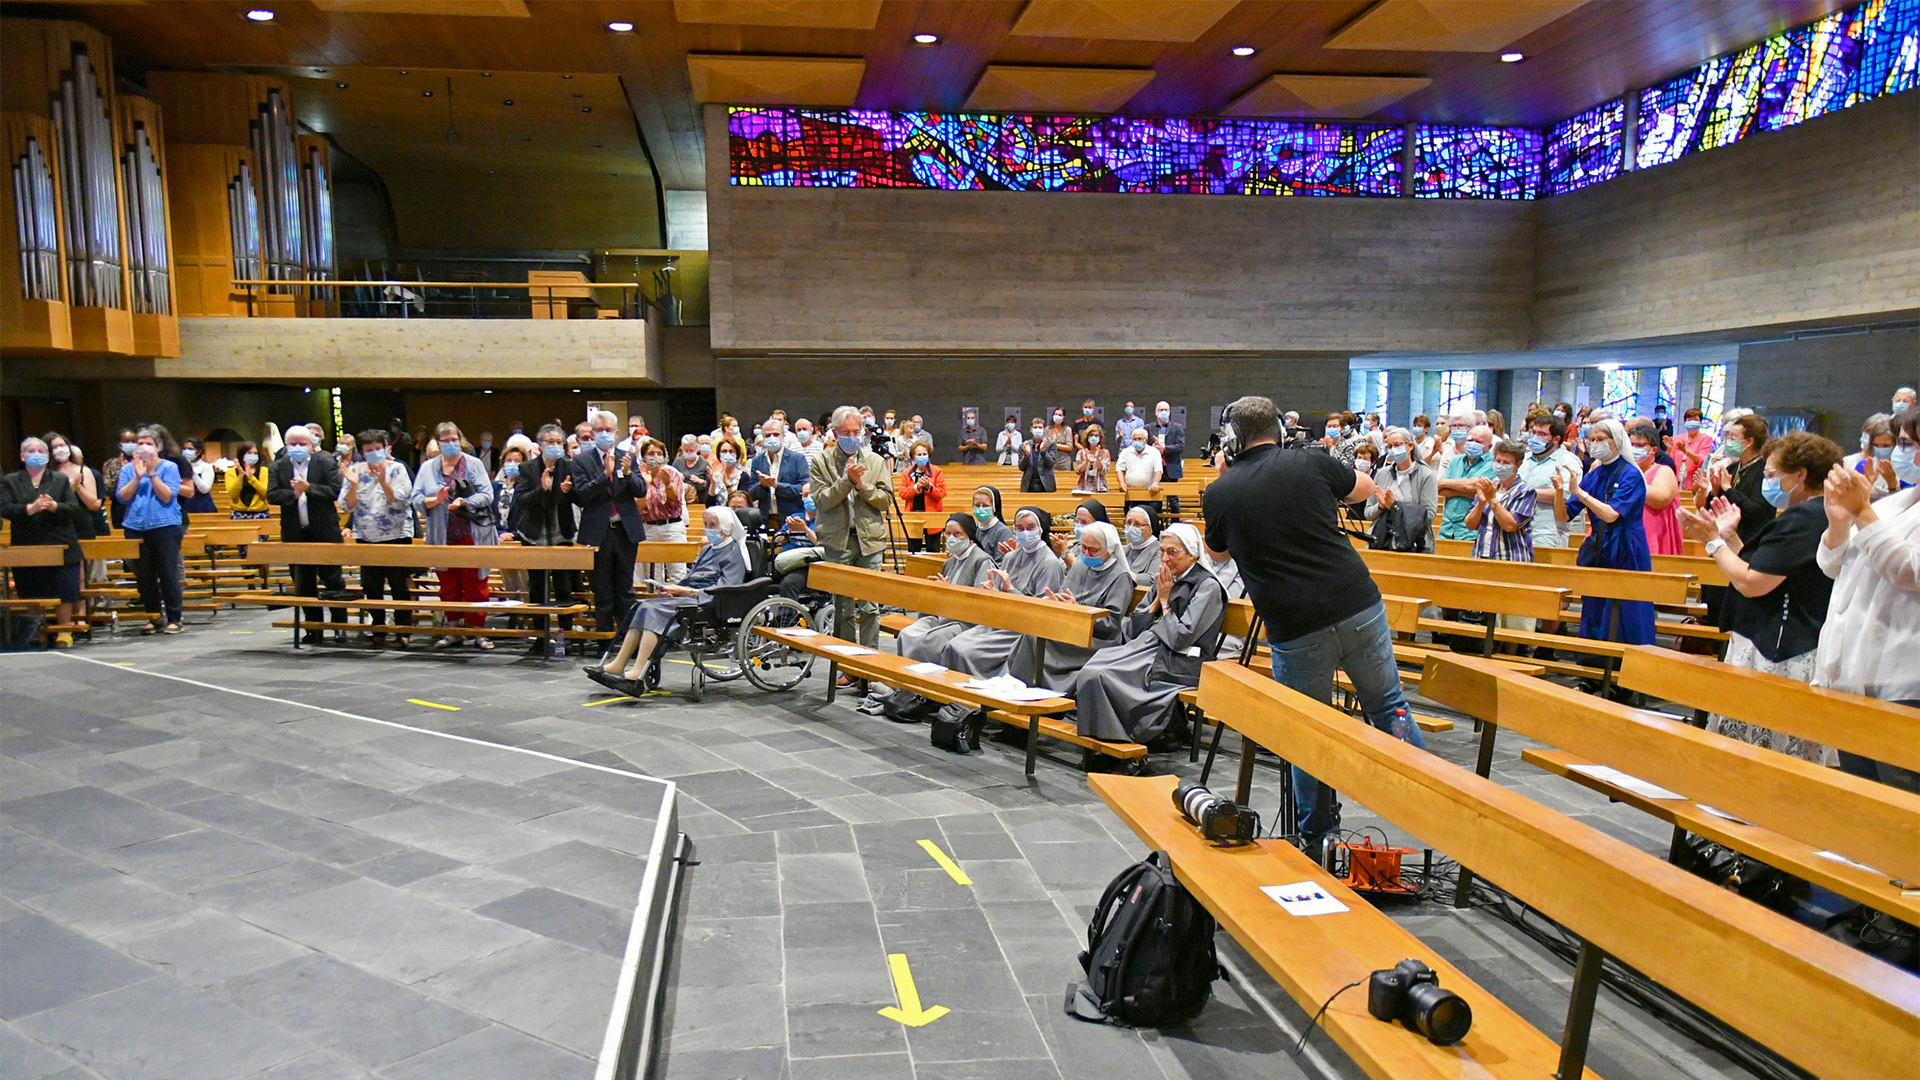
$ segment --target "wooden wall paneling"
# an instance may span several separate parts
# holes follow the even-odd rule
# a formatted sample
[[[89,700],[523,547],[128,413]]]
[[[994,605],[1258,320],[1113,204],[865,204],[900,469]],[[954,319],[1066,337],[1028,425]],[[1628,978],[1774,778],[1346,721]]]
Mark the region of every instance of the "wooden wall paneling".
[[[174,249],[177,310],[183,316],[246,316],[245,302],[233,299],[234,261],[228,191],[245,165],[250,169],[253,155],[246,147],[175,143],[168,145],[169,212]]]
[[[58,193],[58,160],[53,151],[52,122],[41,116],[10,112],[0,115],[0,128],[3,132],[7,167],[2,173],[13,197],[0,200],[0,348],[7,350],[69,350],[73,346],[67,297],[58,194],[51,201],[54,261],[43,292],[54,298],[34,299],[28,297],[23,272],[20,209],[30,198],[16,189],[20,179],[14,172],[27,156],[31,139],[35,167],[44,165],[41,184],[52,184],[52,191]]]
[[[177,266],[173,249],[163,120],[159,105],[147,98],[122,94],[116,105],[116,125],[120,143],[124,231],[128,240],[126,268],[136,355],[179,357]],[[146,237],[135,236],[144,221],[133,205],[134,195],[144,181],[135,173],[138,155],[150,148],[159,177],[157,206],[150,209],[158,216],[146,225]],[[149,248],[145,265],[155,271],[164,271],[164,280],[156,289],[151,305],[142,302],[135,253]]]

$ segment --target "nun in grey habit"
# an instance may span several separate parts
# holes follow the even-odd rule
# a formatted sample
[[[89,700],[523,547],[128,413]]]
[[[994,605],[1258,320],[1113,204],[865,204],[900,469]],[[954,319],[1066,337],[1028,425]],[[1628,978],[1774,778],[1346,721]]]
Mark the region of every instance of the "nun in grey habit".
[[[1201,536],[1193,526],[1182,523],[1168,527],[1163,542],[1163,568],[1148,588],[1148,594],[1120,625],[1126,642],[1097,652],[1081,669],[1072,688],[1080,734],[1105,741],[1149,743],[1168,729],[1176,714],[1178,693],[1197,687],[1202,663],[1215,658],[1226,602],[1225,590],[1204,563]]]
[[[1100,617],[1095,624],[1091,648],[1069,645],[1054,641],[1042,642],[1031,636],[1023,636],[1004,669],[986,675],[1011,674],[1021,680],[1067,693],[1077,672],[1099,651],[1121,642],[1120,621],[1132,606],[1135,584],[1125,560],[1119,535],[1111,524],[1102,521],[1082,526],[1079,543],[1068,552],[1071,558],[1062,587],[1047,596],[1067,603],[1104,608],[1112,615]],[[1042,658],[1041,671],[1036,684],[1034,672],[1036,651]]]
[[[989,571],[994,568],[993,559],[977,544],[978,532],[976,520],[971,514],[956,513],[949,516],[943,535],[947,559],[938,578],[948,583],[972,588],[983,587]],[[897,639],[899,655],[917,661],[937,661],[947,642],[972,625],[962,621],[930,615],[922,617],[899,633]]]
[[[1017,511],[1013,521],[1016,549],[1002,556],[999,567],[988,574],[987,588],[1037,597],[1062,587],[1065,567],[1048,545],[1049,513],[1031,505]],[[977,625],[961,632],[948,641],[937,662],[951,669],[983,677],[1003,671],[1022,636],[1010,631]]]
[[[1124,520],[1125,527],[1123,536],[1129,569],[1137,585],[1152,586],[1159,573],[1162,560],[1160,538],[1155,535],[1153,517],[1144,506],[1135,506],[1128,511]]]
[[[984,485],[975,489],[972,503],[977,532],[974,542],[998,565],[1015,549],[1003,550],[1008,543],[1016,539],[1008,523],[1002,519],[1003,512],[1000,492],[995,487]],[[981,512],[984,508],[990,515],[981,521]]]

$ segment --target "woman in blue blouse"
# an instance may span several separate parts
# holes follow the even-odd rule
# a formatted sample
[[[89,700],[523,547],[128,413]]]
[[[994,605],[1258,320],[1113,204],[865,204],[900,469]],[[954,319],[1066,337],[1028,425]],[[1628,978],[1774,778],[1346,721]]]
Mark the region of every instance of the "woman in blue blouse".
[[[142,610],[162,616],[158,622],[150,623],[144,632],[180,633],[182,608],[181,549],[184,521],[179,495],[183,483],[178,466],[160,454],[162,438],[151,426],[137,431],[134,451],[119,470],[115,497],[124,510],[122,525],[126,537],[141,541],[141,555],[135,571]]]
[[[1643,523],[1646,486],[1640,470],[1622,456],[1628,439],[1622,424],[1611,418],[1588,422],[1585,447],[1592,463],[1565,502],[1568,519],[1586,513],[1590,519],[1589,535],[1578,551],[1576,562],[1579,566],[1647,571],[1651,569],[1650,551]],[[1580,633],[1581,637],[1638,644],[1653,644],[1655,620],[1653,604],[1642,601],[1622,601],[1583,597]],[[1555,495],[1565,496],[1561,475],[1553,475]]]
[[[706,602],[705,589],[740,584],[746,580],[749,564],[745,542],[745,531],[733,510],[725,507],[709,507],[704,512],[704,547],[680,583],[660,585],[661,595],[638,602],[618,653],[601,665],[584,668],[590,679],[623,694],[637,696],[645,691],[641,681],[663,633],[681,612]],[[624,677],[618,671],[627,664]]]

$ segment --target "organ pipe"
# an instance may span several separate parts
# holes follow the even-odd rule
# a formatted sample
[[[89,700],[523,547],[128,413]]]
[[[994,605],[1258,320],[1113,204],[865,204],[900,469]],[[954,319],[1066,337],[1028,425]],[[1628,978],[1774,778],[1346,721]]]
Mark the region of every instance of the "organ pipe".
[[[131,310],[138,314],[171,314],[169,281],[170,261],[166,232],[166,208],[164,182],[149,131],[144,123],[135,122],[133,130],[133,140],[127,147],[123,159],[128,225],[128,262],[132,285]]]
[[[330,185],[323,153],[318,147],[310,147],[301,172],[301,206],[305,241],[304,264],[307,278],[311,280],[325,280],[333,278],[335,266]]]
[[[57,199],[51,168],[38,139],[29,136],[25,141],[25,150],[11,167],[24,299],[40,301],[57,301],[61,300]]]
[[[260,203],[248,163],[242,161],[237,176],[228,184],[229,210],[233,263],[233,279],[238,280],[263,280],[261,250],[261,224]]]
[[[260,172],[261,196],[258,212],[260,244],[267,280],[300,280],[303,276],[303,225],[300,202],[300,179],[291,114],[284,96],[279,89],[271,89],[250,125],[250,135]]]
[[[59,89],[51,105],[61,166],[60,173],[67,211],[64,218],[70,301],[77,306],[123,307],[119,196],[112,130],[98,76],[84,45],[76,43],[72,49],[72,67],[61,75]]]

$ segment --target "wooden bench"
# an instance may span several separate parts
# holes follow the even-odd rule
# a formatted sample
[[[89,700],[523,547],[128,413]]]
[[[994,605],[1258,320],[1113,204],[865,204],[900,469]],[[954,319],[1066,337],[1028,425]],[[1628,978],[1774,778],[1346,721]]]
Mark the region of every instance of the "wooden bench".
[[[1920,1054],[1920,978],[1849,947],[1433,755],[1420,751],[1239,666],[1218,662],[1203,669],[1199,696],[1208,711],[1229,715],[1261,744],[1448,855],[1582,939],[1557,1074],[1577,1075],[1584,1063],[1593,1005],[1605,956],[1613,956],[1815,1075],[1863,1080],[1907,1078]]]
[[[1698,554],[1652,555],[1650,571],[1659,574],[1682,574],[1694,577],[1696,585],[1725,586],[1729,584],[1724,572],[1713,558]],[[1578,546],[1556,548],[1537,545],[1534,549],[1534,564],[1572,567],[1577,565]],[[1435,554],[1458,557],[1471,557],[1473,541],[1437,540]]]
[[[1035,681],[1047,641],[1086,647],[1092,644],[1094,627],[1106,609],[991,591],[822,561],[809,566],[808,585],[815,590],[1034,636],[1044,647],[1037,651]],[[905,670],[915,662],[885,651],[851,658],[834,649],[854,644],[850,640],[822,635],[798,636],[759,626],[754,631],[828,660],[828,702],[835,698],[834,680],[839,670],[908,690],[937,701],[953,701],[985,709],[987,718],[1028,731],[1025,774],[1033,776],[1040,734],[1116,758],[1131,759],[1145,755],[1146,747],[1132,743],[1111,743],[1088,738],[1063,721],[1042,722],[1074,708],[1071,698],[1056,697],[1037,702],[1016,702],[957,687],[974,676],[950,671],[922,674]]]
[[[1531,677],[1515,675],[1472,657],[1435,657],[1426,684],[1427,695],[1484,720],[1476,773],[1487,776],[1497,729],[1506,727],[1564,752],[1565,756],[1537,757],[1535,763],[1561,771],[1595,763],[1630,774],[1686,797],[1633,802],[1678,825],[1667,804],[1712,806],[1758,827],[1761,832],[1740,834],[1714,829],[1732,846],[1757,841],[1747,854],[1912,921],[1920,907],[1889,880],[1920,881],[1920,796],[1857,777]],[[1813,854],[1827,850],[1881,870],[1877,884],[1833,871],[1845,865]],[[1588,777],[1579,782],[1608,794],[1625,789],[1609,781]],[[1764,831],[1796,843],[1766,843]],[[1916,726],[1910,717],[1901,727],[1912,733]],[[1701,822],[1689,818],[1688,832]]]
[[[53,545],[0,546],[0,579],[10,578],[8,572],[16,568],[49,568],[63,565],[66,553],[64,547]],[[13,632],[13,622],[16,612],[39,614],[45,620],[59,608],[58,599],[26,599],[14,597],[10,590],[0,602],[0,634],[4,634],[4,641],[11,642]],[[61,631],[52,629],[43,621],[41,637]]]

